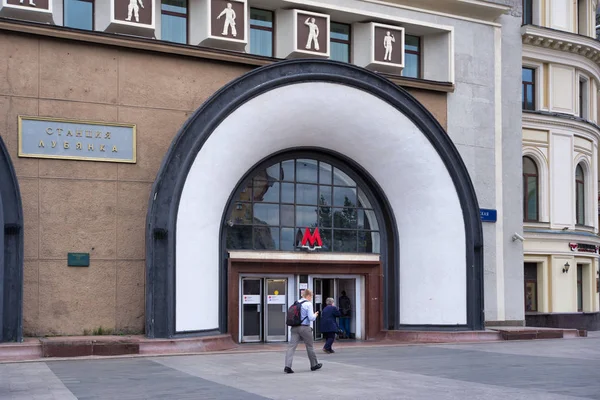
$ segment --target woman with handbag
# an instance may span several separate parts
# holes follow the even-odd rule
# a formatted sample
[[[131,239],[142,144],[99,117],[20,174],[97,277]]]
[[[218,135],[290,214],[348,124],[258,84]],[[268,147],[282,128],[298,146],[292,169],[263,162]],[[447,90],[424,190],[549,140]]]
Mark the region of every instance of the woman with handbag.
[[[324,336],[326,340],[325,346],[323,348],[324,352],[330,354],[335,352],[332,348],[335,338],[335,336],[338,330],[337,318],[341,316],[339,309],[335,307],[333,298],[326,298],[326,307],[322,311],[321,316],[320,329]]]

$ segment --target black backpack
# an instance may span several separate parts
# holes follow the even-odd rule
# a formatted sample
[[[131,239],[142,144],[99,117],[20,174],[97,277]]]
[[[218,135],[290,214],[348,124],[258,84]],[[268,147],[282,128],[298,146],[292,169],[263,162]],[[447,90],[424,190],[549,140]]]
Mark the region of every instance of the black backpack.
[[[295,301],[289,308],[287,312],[286,324],[289,326],[300,326],[303,320],[301,317],[302,304],[307,301],[305,300],[301,301]]]

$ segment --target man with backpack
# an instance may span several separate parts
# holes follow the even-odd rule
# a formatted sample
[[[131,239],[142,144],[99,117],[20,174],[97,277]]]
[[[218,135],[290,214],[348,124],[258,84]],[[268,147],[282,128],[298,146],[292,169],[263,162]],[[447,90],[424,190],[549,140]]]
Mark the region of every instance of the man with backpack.
[[[311,367],[311,371],[316,371],[323,366],[318,362],[313,345],[313,334],[310,322],[315,321],[319,313],[313,313],[312,296],[312,290],[305,289],[301,299],[297,301],[288,309],[287,320],[287,325],[291,326],[291,338],[286,353],[284,373],[294,373],[291,367],[295,351],[300,341],[304,342],[307,352]]]

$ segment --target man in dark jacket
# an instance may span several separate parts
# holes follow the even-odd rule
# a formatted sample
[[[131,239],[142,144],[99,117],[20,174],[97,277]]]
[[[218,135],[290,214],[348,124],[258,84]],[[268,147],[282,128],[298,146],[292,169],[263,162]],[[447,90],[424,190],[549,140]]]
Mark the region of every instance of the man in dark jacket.
[[[336,333],[338,329],[336,318],[341,316],[341,314],[337,307],[335,307],[333,298],[326,298],[326,307],[322,310],[320,326],[320,329],[324,336],[326,341],[325,345],[323,349],[326,353],[334,353],[332,346],[334,342]]]
[[[342,291],[342,295],[339,299],[339,303],[341,315],[340,320],[340,327],[343,332],[345,337],[350,339],[350,324],[352,309],[350,298],[347,296],[345,291]]]

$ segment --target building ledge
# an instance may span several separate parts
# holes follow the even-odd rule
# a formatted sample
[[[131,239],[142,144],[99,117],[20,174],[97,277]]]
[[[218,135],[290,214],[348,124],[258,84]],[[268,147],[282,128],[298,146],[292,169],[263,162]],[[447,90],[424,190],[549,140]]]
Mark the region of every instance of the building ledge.
[[[413,0],[387,0],[378,2],[404,7],[405,8],[420,11],[426,10],[431,12],[442,13],[464,17],[478,19],[486,21],[494,21],[500,16],[509,12],[512,7],[480,0],[420,0],[418,3]]]
[[[561,31],[549,28],[532,25],[523,25],[521,29],[522,40],[523,44],[552,49],[558,51],[579,55],[587,58],[597,65],[600,65],[600,42],[590,37],[573,33]]]
[[[546,125],[551,125],[565,127],[571,129],[575,129],[587,132],[600,140],[600,126],[593,122],[574,115],[563,113],[551,112],[540,110],[533,111],[523,110],[522,113],[522,122],[538,123],[542,123]]]
[[[43,36],[61,39],[134,49],[216,61],[234,63],[254,67],[269,65],[282,60],[278,59],[216,48],[203,47],[162,41],[154,39],[95,31],[80,30],[61,26],[51,25],[0,17],[0,31],[9,31],[25,35]],[[450,82],[441,82],[411,78],[387,74],[380,74],[399,86],[446,93],[454,92],[455,85]]]

